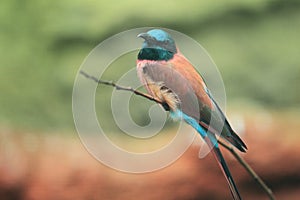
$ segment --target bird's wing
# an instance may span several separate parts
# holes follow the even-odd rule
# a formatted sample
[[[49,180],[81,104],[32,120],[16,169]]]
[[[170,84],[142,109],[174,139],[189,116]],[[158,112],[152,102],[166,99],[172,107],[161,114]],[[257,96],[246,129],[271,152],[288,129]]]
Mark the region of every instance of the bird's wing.
[[[221,136],[226,139],[226,140],[232,144],[241,151],[244,152],[246,151],[247,147],[246,145],[241,139],[235,132],[232,128],[223,112],[216,102],[208,89],[207,88],[207,93],[212,101],[214,105],[214,108],[211,112],[214,114],[212,115],[217,115],[218,117],[224,124],[221,130]],[[200,124],[203,124],[204,128],[205,126],[207,127],[208,125],[209,124],[203,121],[200,121]],[[213,126],[212,129],[214,129]],[[213,130],[212,131],[213,133]]]
[[[203,107],[208,106],[203,102],[205,102],[204,97],[199,97],[199,91],[195,91],[189,78],[183,73],[174,68],[169,62],[147,62],[138,70],[140,78],[144,84],[149,93],[164,102],[170,102],[170,108],[176,109],[179,108],[186,114],[191,117],[192,117],[198,121],[200,120],[200,111]],[[168,95],[163,96],[156,90],[164,90],[167,89],[167,93],[174,94],[176,95],[177,102],[172,101],[168,99]],[[206,99],[209,103],[210,101],[207,95]],[[174,103],[177,105],[172,105]]]
[[[171,61],[172,65],[180,72],[178,73],[184,73],[187,78],[190,81],[194,91],[197,91],[199,101],[203,101],[204,105],[200,111],[201,112],[200,117],[199,124],[210,131],[217,135],[221,135],[225,139],[232,144],[241,151],[244,152],[247,148],[244,142],[240,138],[234,131],[231,127],[224,114],[214,99],[206,85],[204,80],[189,61],[181,54],[177,54],[179,55],[172,60]]]
[[[221,136],[240,150],[245,152],[246,146],[236,133],[232,129],[225,116],[215,101],[207,88],[203,79],[190,62],[181,54],[176,54],[173,59],[167,62],[164,61],[160,62],[149,62],[144,65],[140,71],[143,73],[144,81],[142,82],[151,82],[163,84],[163,86],[170,89],[178,98],[180,102],[180,108],[184,113],[198,121],[201,126],[213,133]],[[148,91],[153,94],[153,90],[148,85]]]

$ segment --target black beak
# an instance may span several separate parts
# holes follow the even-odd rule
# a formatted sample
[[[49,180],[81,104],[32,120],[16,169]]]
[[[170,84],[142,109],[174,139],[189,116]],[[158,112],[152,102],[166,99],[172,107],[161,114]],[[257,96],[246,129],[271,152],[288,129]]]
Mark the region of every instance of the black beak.
[[[137,37],[142,38],[146,41],[152,40],[150,39],[152,38],[149,34],[145,33],[141,33],[137,35]]]

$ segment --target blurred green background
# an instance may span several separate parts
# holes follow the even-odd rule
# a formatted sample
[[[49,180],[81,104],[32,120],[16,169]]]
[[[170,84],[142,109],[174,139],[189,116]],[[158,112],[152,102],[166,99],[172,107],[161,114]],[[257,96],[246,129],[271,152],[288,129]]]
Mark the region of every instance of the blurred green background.
[[[217,65],[223,77],[227,93],[228,104],[233,106],[238,102],[244,102],[244,105],[257,105],[266,107],[271,110],[298,110],[300,103],[300,94],[298,90],[300,83],[300,65],[299,52],[300,42],[299,38],[300,28],[300,2],[295,0],[281,1],[262,0],[228,1],[196,1],[192,0],[178,1],[167,0],[163,2],[157,0],[147,1],[130,0],[126,1],[67,0],[59,1],[45,1],[29,0],[25,1],[11,0],[1,1],[0,14],[0,58],[1,62],[0,73],[1,77],[0,82],[1,97],[0,102],[0,125],[19,128],[52,130],[61,129],[69,130],[74,128],[71,107],[71,99],[73,83],[76,73],[87,54],[99,43],[113,34],[132,28],[148,26],[156,26],[170,28],[184,33],[196,39],[209,53]]]
[[[153,173],[140,175],[117,172],[100,164],[85,150],[76,134],[72,114],[72,90],[77,71],[89,52],[102,41],[119,32],[138,27],[163,27],[179,31],[197,40],[208,52],[218,67],[223,78],[226,90],[229,120],[237,122],[233,124],[250,148],[244,158],[274,191],[278,199],[299,199],[300,175],[299,145],[300,93],[298,88],[300,84],[300,0],[218,0],[212,1],[182,0],[153,0],[149,1],[133,0],[122,1],[108,0],[62,0],[58,1],[34,0],[2,0],[0,6],[0,199],[121,199],[170,199],[231,199],[226,183],[215,161],[210,155],[200,161],[197,156],[200,145],[194,145],[177,161],[168,167]],[[147,152],[154,150],[172,139],[175,131],[164,131],[163,138],[128,142],[114,124],[111,114],[110,103],[112,88],[99,85],[96,96],[98,116],[102,116],[101,125],[112,132],[109,136],[122,146]],[[243,197],[251,199],[262,199],[266,197],[262,190],[240,165],[227,152],[223,151],[230,168]],[[148,109],[153,103],[138,97],[132,97],[135,104],[130,106],[134,120],[141,125],[149,123]],[[122,56],[105,72],[105,79],[116,80],[124,72],[135,66],[135,60]],[[137,52],[130,52],[131,57],[135,58]],[[112,157],[113,162],[119,162],[118,157]]]

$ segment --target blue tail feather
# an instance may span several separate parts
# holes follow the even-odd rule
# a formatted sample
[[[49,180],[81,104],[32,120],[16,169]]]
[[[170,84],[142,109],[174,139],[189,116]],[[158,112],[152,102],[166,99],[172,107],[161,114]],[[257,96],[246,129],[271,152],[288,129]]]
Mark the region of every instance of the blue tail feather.
[[[232,195],[235,200],[241,200],[241,197],[232,177],[228,167],[222,154],[218,146],[218,142],[216,138],[212,133],[208,132],[206,132],[204,128],[202,128],[199,124],[194,118],[190,117],[179,110],[178,110],[174,112],[171,112],[171,117],[174,119],[178,119],[178,118],[182,119],[187,123],[197,130],[197,131],[206,142],[208,146],[212,149],[213,149],[213,153],[229,185],[230,189]]]
[[[175,110],[177,111],[172,111],[170,116],[172,117],[170,118],[177,119],[183,119],[186,123],[190,125],[195,129],[196,129],[199,134],[200,134],[202,138],[206,137],[207,135],[206,131],[204,130],[194,118],[190,117],[181,111],[179,110]]]

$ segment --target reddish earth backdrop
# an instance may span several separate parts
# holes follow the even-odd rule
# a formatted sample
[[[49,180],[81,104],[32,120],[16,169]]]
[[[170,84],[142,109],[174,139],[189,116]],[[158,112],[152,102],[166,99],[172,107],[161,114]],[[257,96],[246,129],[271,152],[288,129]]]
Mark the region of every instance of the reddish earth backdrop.
[[[1,129],[0,152],[0,200],[16,200],[20,199],[31,200],[72,200],[115,199],[197,199],[232,199],[227,184],[214,159],[211,155],[199,160],[198,155],[198,147],[192,146],[180,159],[170,166],[156,172],[145,174],[128,174],[116,171],[102,165],[90,155],[76,137],[62,137],[57,135],[33,134]],[[262,128],[257,125],[257,120],[247,119],[244,139],[249,147],[247,154],[242,154],[244,158],[272,189],[278,199],[296,200],[300,198],[300,153],[298,132],[300,125],[293,117],[284,117],[284,121],[272,119],[271,124]],[[223,149],[224,153],[243,199],[268,199],[263,191],[230,154]]]

